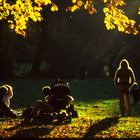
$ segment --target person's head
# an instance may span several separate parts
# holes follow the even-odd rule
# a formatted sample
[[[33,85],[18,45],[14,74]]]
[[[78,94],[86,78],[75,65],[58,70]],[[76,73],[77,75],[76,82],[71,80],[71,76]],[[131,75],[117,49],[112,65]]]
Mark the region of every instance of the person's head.
[[[54,81],[53,82],[51,86],[52,87],[58,84],[60,84],[60,83],[65,85],[66,86],[70,88],[69,83],[65,81],[62,79],[59,78]]]
[[[46,96],[48,93],[49,95],[51,91],[51,87],[49,86],[44,86],[42,89],[42,93]]]
[[[5,85],[1,85],[7,88],[8,89],[7,94],[11,99],[13,96],[13,90],[12,86],[11,86],[7,84],[3,84]]]
[[[127,69],[129,67],[129,63],[126,59],[122,59],[119,66],[121,69]]]
[[[5,97],[8,93],[8,88],[4,86],[1,86],[0,89],[0,96],[2,99],[4,95]]]

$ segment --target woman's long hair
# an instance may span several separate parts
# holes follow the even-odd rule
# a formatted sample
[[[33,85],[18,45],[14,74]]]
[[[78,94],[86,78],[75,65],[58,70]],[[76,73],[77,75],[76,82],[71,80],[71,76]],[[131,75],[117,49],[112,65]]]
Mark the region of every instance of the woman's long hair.
[[[119,69],[129,69],[130,68],[129,63],[126,59],[122,59],[119,65]]]

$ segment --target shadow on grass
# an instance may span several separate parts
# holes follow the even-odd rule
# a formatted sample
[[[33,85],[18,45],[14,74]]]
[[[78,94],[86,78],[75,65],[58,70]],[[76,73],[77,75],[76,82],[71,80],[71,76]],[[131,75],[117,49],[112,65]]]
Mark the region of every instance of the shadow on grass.
[[[48,136],[46,135],[50,134],[50,132],[53,128],[52,129],[45,127],[40,128],[36,126],[35,128],[22,129],[22,130],[17,131],[15,135],[12,136],[12,138],[38,138],[44,136]]]
[[[91,125],[87,131],[87,132],[84,137],[85,138],[93,138],[97,133],[107,129],[108,128],[118,123],[120,117],[113,117],[111,118],[106,118],[100,121],[95,124]]]
[[[48,133],[49,135],[50,133],[56,126],[66,124],[70,122],[67,122],[63,123],[59,121],[55,122],[48,122],[47,120],[43,119],[35,119],[37,120],[33,120],[30,122],[26,122],[28,123],[21,122],[21,123],[10,128],[6,129],[5,130],[10,132],[15,131],[17,132],[15,134],[10,137],[12,138],[38,138],[43,136],[47,137]],[[51,127],[49,126],[47,125],[51,125]]]

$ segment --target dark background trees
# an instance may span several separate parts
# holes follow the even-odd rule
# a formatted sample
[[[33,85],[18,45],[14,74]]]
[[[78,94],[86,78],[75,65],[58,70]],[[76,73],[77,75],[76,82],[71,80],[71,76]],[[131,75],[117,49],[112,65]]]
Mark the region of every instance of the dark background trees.
[[[86,78],[109,77],[113,77],[115,69],[119,62],[123,58],[127,58],[135,69],[138,76],[140,70],[139,57],[140,59],[139,52],[140,51],[139,44],[139,36],[128,35],[117,31],[107,31],[103,23],[104,17],[102,13],[102,5],[97,5],[98,9],[98,14],[90,15],[85,11],[81,9],[73,13],[62,12],[65,5],[62,5],[60,11],[55,13],[48,13],[48,11],[43,11],[44,20],[40,23],[34,23],[29,20],[27,34],[25,38],[18,35],[8,29],[5,24],[1,22],[0,39],[1,40],[0,47],[0,77],[23,76],[27,76],[38,77],[42,76],[48,78],[54,78],[60,76],[64,78]],[[129,3],[125,10],[128,10],[128,14],[138,20],[135,4],[135,11],[133,8],[133,12],[129,10],[134,3]]]

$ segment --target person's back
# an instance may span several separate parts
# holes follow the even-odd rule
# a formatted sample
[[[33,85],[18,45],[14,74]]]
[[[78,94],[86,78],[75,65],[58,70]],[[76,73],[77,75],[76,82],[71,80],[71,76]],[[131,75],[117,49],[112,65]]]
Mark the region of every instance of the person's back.
[[[134,73],[132,69],[129,65],[129,62],[125,59],[121,60],[121,61],[118,68],[115,73],[114,80],[114,82],[117,86],[119,90],[119,95],[120,105],[121,115],[124,116],[130,116],[131,114],[131,109],[129,96],[129,92],[130,88],[133,84],[135,81],[135,77]]]
[[[51,93],[52,95],[51,100],[51,104],[53,107],[53,108],[57,110],[58,108],[58,110],[62,108],[65,108],[66,106],[74,101],[74,99],[71,95],[70,91],[70,87],[69,87],[68,83],[63,80],[59,79],[58,79],[54,81],[51,86]]]
[[[58,98],[62,98],[66,96],[67,95],[71,95],[70,92],[70,88],[68,84],[69,83],[67,83],[64,81],[59,79],[55,81],[54,81],[51,86],[51,93],[55,95],[57,99]]]

